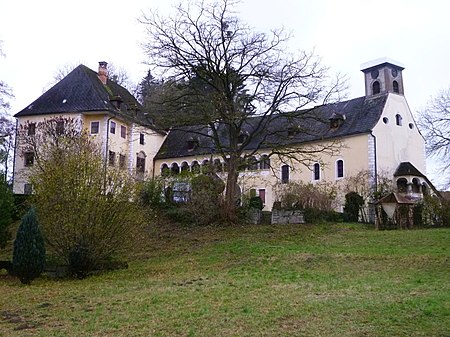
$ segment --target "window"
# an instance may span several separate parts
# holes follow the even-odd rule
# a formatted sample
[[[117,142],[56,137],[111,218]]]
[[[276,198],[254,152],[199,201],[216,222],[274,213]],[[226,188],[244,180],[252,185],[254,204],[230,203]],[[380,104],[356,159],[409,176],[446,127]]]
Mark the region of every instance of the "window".
[[[62,135],[64,132],[64,121],[62,120],[60,120],[56,122],[56,134],[58,135]]]
[[[320,165],[319,163],[315,163],[313,167],[313,180],[316,181],[320,180]]]
[[[384,124],[388,124],[389,120],[387,117],[383,117],[383,122]]]
[[[393,81],[393,90],[395,93],[399,93],[399,86],[397,81]]]
[[[190,168],[189,169],[189,164],[186,162],[182,162],[181,167],[181,172],[189,172]]]
[[[270,167],[270,160],[268,156],[269,155],[262,155],[260,161],[260,169],[263,170],[268,170]]]
[[[144,134],[142,133],[140,133],[139,143],[142,145],[146,144],[145,143]]]
[[[145,164],[146,155],[142,151],[137,154],[136,163],[136,169],[137,173],[142,175],[143,174],[145,173],[145,168],[146,162]],[[167,168],[167,165],[166,166]]]
[[[24,194],[27,195],[28,195],[32,194],[32,185],[28,183],[25,183],[24,186]]]
[[[377,81],[375,81],[372,85],[372,91],[374,95],[377,94],[379,94],[381,90],[380,89],[380,83]]]
[[[261,199],[263,204],[267,203],[266,202],[266,193],[265,189],[259,189],[258,192],[258,194],[260,198]]]
[[[402,126],[402,118],[400,114],[397,114],[396,117],[396,125],[398,126]]]
[[[99,132],[99,122],[97,121],[93,121],[95,122],[91,122],[90,127],[90,133],[93,134],[98,134]]]
[[[25,152],[24,155],[24,165],[25,167],[29,167],[33,166],[34,162],[34,153],[32,152]]]
[[[248,138],[248,134],[246,133],[241,133],[238,137],[237,143],[239,144],[237,145],[242,145]]]
[[[213,163],[215,171],[219,173],[223,171],[223,166],[221,161],[219,160],[221,159],[214,159]]]
[[[281,182],[282,184],[286,184],[289,183],[289,165],[283,165],[281,168]]]
[[[344,176],[344,164],[343,160],[337,160],[336,165],[336,177],[339,178],[343,178]]]
[[[121,125],[121,136],[122,138],[126,138],[126,133],[127,131],[125,126]]]
[[[187,147],[188,151],[192,151],[198,147],[199,143],[199,139],[196,137],[192,137],[188,140],[187,141]]]
[[[212,170],[211,164],[210,164],[209,160],[205,159],[204,161],[203,159],[202,166],[201,170],[203,174],[207,174],[211,172]]]
[[[110,166],[114,166],[115,164],[115,154],[116,156],[115,152],[111,151],[109,151],[109,155],[108,158],[109,164]]]
[[[110,132],[111,134],[115,134],[116,130],[116,123],[113,121],[111,121],[110,124]]]
[[[413,129],[414,128],[414,124],[413,123],[409,123],[409,125],[408,125],[410,129]]]
[[[161,176],[166,177],[170,175],[170,170],[167,164],[163,164],[161,167]],[[137,168],[139,172],[139,167],[137,164]],[[138,159],[138,164],[139,162],[139,157]]]
[[[175,175],[180,173],[180,169],[178,164],[176,163],[172,163],[171,168],[171,172],[174,176]]]
[[[122,154],[119,154],[119,168],[121,169],[125,169],[126,163],[126,156]]]
[[[247,165],[248,170],[257,170],[258,168],[258,163],[255,157],[253,156],[252,156],[247,159],[248,163],[248,167]]]
[[[33,136],[35,135],[35,131],[36,125],[35,123],[29,123],[28,126],[28,130],[27,135],[29,136]]]
[[[197,161],[193,161],[191,165],[191,172],[196,173],[200,173],[200,166],[198,162]]]

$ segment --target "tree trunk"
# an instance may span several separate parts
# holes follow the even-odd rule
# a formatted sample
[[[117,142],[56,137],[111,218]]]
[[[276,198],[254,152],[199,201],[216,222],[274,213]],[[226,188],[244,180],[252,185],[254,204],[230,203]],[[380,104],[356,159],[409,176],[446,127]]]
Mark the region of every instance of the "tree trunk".
[[[232,155],[229,159],[227,165],[228,169],[228,173],[227,177],[225,199],[224,204],[225,217],[227,221],[234,224],[237,220],[236,210],[237,206],[237,202],[236,198],[238,186],[237,183],[239,173],[238,170],[237,163],[238,161],[236,156]]]

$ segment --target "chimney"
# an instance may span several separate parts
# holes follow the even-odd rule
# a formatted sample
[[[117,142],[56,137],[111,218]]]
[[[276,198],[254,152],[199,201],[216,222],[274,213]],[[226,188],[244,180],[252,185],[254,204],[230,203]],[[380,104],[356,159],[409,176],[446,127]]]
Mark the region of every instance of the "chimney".
[[[101,81],[104,85],[106,85],[108,76],[107,67],[107,65],[108,63],[104,61],[100,61],[99,64],[98,72],[98,76]]]

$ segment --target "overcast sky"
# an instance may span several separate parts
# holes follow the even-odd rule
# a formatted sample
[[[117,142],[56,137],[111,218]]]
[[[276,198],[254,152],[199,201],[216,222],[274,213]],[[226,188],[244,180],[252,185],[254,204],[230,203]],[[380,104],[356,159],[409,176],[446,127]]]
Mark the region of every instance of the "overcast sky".
[[[352,98],[364,95],[363,75],[360,71],[360,64],[385,56],[400,62],[406,67],[403,72],[405,95],[413,113],[423,108],[431,96],[450,86],[450,0],[377,0],[243,0],[237,8],[243,21],[258,30],[283,27],[292,32],[291,50],[313,50],[322,57],[323,64],[329,66],[332,72],[345,74],[348,78],[349,90],[348,98]],[[106,61],[125,69],[133,81],[138,82],[146,73],[145,57],[139,43],[145,41],[145,29],[138,21],[142,13],[155,8],[167,14],[176,0],[131,0],[127,1],[111,0],[107,1],[91,0],[66,1],[46,0],[0,0],[0,38],[6,58],[0,58],[0,79],[6,82],[13,90],[15,98],[11,103],[11,114],[18,112],[40,96],[53,80],[55,72],[66,65],[77,65],[81,62],[95,71],[98,67],[98,61]]]

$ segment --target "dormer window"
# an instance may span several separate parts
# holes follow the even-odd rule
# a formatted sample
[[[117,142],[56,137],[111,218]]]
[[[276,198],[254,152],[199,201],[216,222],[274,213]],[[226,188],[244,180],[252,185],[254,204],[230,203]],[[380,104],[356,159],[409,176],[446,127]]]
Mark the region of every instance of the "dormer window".
[[[336,129],[340,127],[344,122],[346,116],[338,113],[333,113],[330,119],[330,128],[332,129]]]
[[[192,137],[188,139],[187,143],[187,147],[188,151],[192,151],[198,147],[199,145],[199,139],[196,137]]]
[[[299,126],[290,126],[288,129],[288,138],[294,138],[300,131],[300,130]]]
[[[122,98],[118,95],[114,95],[116,96],[111,96],[110,98],[110,102],[112,103],[115,108],[120,110],[121,106],[122,101],[123,102]]]
[[[241,133],[238,137],[238,142],[237,140],[238,145],[242,145],[248,138],[248,134],[246,133]]]

